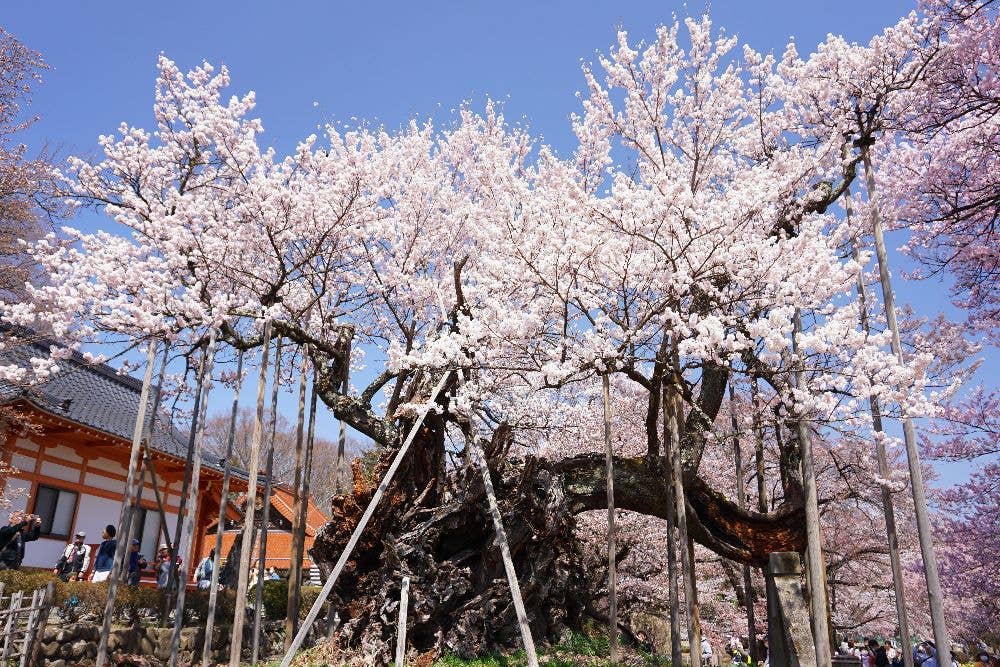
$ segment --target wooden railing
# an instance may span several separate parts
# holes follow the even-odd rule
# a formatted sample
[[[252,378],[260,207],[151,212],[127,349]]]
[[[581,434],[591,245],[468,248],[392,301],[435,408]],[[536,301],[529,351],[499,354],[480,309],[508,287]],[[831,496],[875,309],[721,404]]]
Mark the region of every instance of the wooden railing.
[[[33,591],[29,597],[24,591],[17,591],[9,595],[4,594],[5,583],[0,582],[0,627],[3,633],[0,643],[0,667],[28,667],[37,663],[37,648],[40,643],[42,631],[48,620],[54,594],[54,583],[50,583],[45,587]]]

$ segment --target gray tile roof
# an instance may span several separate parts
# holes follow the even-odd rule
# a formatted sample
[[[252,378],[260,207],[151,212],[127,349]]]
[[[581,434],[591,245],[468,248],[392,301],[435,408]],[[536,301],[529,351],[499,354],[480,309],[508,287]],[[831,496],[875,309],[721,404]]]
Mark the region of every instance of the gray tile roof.
[[[49,380],[27,389],[15,386],[0,380],[0,403],[21,399],[30,401],[42,410],[88,427],[131,441],[140,401],[142,382],[129,375],[121,374],[106,364],[89,364],[81,354],[74,352],[70,359],[58,361],[60,372]],[[168,422],[161,409],[151,445],[154,450],[182,459],[187,458],[188,436]],[[16,363],[27,366],[31,356],[46,356],[47,345],[26,345],[0,354],[0,363]],[[147,419],[151,418],[150,414],[156,391],[155,385],[150,391],[147,409]],[[203,465],[218,470],[222,469],[215,461],[203,460]],[[234,469],[233,473],[246,480],[246,472]]]

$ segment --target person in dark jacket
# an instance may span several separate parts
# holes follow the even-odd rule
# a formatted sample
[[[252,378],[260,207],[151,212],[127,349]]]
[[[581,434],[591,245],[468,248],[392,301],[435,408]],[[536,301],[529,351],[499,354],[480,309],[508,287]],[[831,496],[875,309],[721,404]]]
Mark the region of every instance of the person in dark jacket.
[[[102,534],[102,541],[99,546],[94,561],[94,569],[91,579],[94,582],[102,582],[107,580],[111,571],[117,546],[117,540],[115,539],[116,531],[115,526],[108,524]]]
[[[885,647],[879,644],[879,643],[875,638],[869,640],[868,646],[873,656],[873,663],[874,667],[889,667],[890,662],[889,661]]]
[[[142,571],[147,568],[148,564],[144,556],[139,552],[140,546],[140,541],[133,538],[128,556],[127,585],[134,587],[139,585],[141,579]]]
[[[30,541],[37,540],[40,534],[41,518],[35,515],[26,515],[21,512],[13,512],[10,517],[9,525],[0,527],[0,570],[7,569],[19,570],[25,554],[25,544]]]

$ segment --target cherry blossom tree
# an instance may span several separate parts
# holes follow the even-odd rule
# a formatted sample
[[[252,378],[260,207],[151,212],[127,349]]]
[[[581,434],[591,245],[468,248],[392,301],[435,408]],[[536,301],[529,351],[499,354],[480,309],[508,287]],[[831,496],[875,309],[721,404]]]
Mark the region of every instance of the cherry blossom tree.
[[[120,233],[66,231],[66,241],[49,236],[31,247],[47,281],[28,290],[29,299],[1,305],[5,322],[48,329],[75,345],[111,333],[141,343],[151,337],[168,337],[180,350],[194,350],[214,331],[221,346],[245,351],[262,346],[264,321],[291,347],[308,348],[320,398],[338,417],[374,442],[381,472],[443,371],[463,367],[467,381],[451,381],[421,430],[389,493],[391,500],[366,531],[351,577],[336,589],[337,600],[384,597],[385,582],[404,572],[420,572],[424,603],[411,617],[413,647],[466,653],[502,645],[513,636],[504,615],[482,613],[509,604],[488,547],[492,539],[480,484],[466,466],[469,438],[484,439],[517,563],[531,568],[534,585],[526,590],[537,631],[552,637],[586,609],[581,554],[573,541],[574,515],[605,507],[605,470],[594,398],[599,375],[610,372],[624,408],[614,427],[616,504],[641,526],[668,514],[665,396],[679,399],[680,468],[690,532],[720,589],[727,579],[725,562],[765,565],[769,553],[805,548],[800,422],[816,437],[823,493],[842,502],[846,475],[838,469],[836,432],[870,431],[869,397],[914,416],[934,412],[935,357],[917,345],[901,364],[887,349],[886,334],[860,331],[854,283],[865,267],[841,251],[858,232],[834,212],[856,176],[861,151],[883,131],[879,112],[858,118],[857,99],[888,97],[917,77],[924,61],[913,55],[925,28],[911,16],[864,48],[831,38],[807,59],[790,46],[780,59],[736,48],[737,38],[715,34],[707,17],[660,28],[651,43],[634,45],[623,31],[613,49],[585,69],[581,113],[572,119],[579,146],[567,160],[511,125],[492,103],[480,115],[465,107],[449,127],[413,122],[394,133],[377,127],[328,128],[324,140],[310,135],[287,157],[259,145],[264,123],[251,117],[254,94],[224,98],[230,75],[205,63],[185,74],[165,56],[159,60],[152,132],[123,124],[114,136],[101,136],[102,160],[71,159],[63,187],[73,200],[102,209]],[[727,441],[726,388],[732,382],[745,403],[740,420],[761,456],[759,489],[747,509],[734,502]],[[333,498],[334,521],[316,539],[313,555],[323,563],[339,553],[375,488],[358,464],[353,493]],[[379,661],[392,630],[374,604],[345,620],[340,639]],[[365,388],[344,383],[345,373],[366,367],[373,378]],[[39,360],[37,372],[54,372],[57,359]],[[806,331],[793,334],[800,314]]]

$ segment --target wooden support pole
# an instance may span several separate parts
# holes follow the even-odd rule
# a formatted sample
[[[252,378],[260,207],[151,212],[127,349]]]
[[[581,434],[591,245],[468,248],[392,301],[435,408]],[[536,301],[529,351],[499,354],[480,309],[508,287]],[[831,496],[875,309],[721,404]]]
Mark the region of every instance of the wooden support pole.
[[[807,542],[806,554],[807,582],[809,587],[810,609],[817,667],[825,667],[831,664],[832,656],[827,610],[827,603],[818,498],[811,439],[806,419],[796,407],[796,426],[801,458],[801,467],[805,505],[805,522]],[[795,385],[800,393],[808,392],[803,371],[804,355],[795,362]],[[801,352],[797,340],[803,333],[800,313],[797,308],[794,315],[794,333],[792,341],[792,350],[795,355]]]
[[[119,528],[130,518],[128,510],[135,493],[136,473],[139,465],[140,447],[145,426],[146,409],[153,370],[157,342],[150,340],[147,351],[147,365],[141,390],[134,429],[125,488],[125,497],[122,502],[119,520]],[[116,551],[109,577],[109,588],[108,597],[105,607],[101,634],[96,659],[96,667],[103,667],[107,659],[107,639],[110,632],[122,562],[126,548],[125,541],[120,539],[116,546]]]
[[[410,580],[409,577],[403,577],[400,592],[400,603],[398,615],[398,622],[397,637],[395,659],[395,667],[403,667],[404,663],[406,647],[407,616]]]
[[[695,600],[696,588],[695,565],[688,546],[689,540],[686,513],[686,500],[683,484],[680,426],[683,420],[683,414],[679,392],[675,388],[671,393],[671,403],[672,408],[669,412],[669,423],[671,439],[671,455],[672,459],[671,472],[674,501],[679,537],[679,547],[681,554],[682,576],[684,586],[687,618],[690,665],[700,665],[700,648],[701,640]],[[675,367],[679,366],[675,359]]]
[[[292,534],[288,580],[288,597],[286,611],[284,647],[287,648],[297,629],[297,622],[300,603],[301,568],[302,554],[304,547],[304,524],[302,520],[302,504],[308,500],[302,494],[303,479],[304,429],[307,382],[308,344],[303,350],[300,378],[298,414],[296,433],[294,484],[294,500],[292,524]]]
[[[451,371],[445,371],[423,407],[384,476],[353,532],[350,538],[318,596],[282,659],[281,667],[289,667],[295,655],[316,619],[358,542],[361,535],[404,458],[431,408],[451,375]],[[231,663],[230,667],[238,667],[238,662]]]
[[[127,509],[123,525],[119,527],[117,534],[118,543],[125,544],[125,549],[121,559],[120,569],[124,567],[124,575],[128,573],[124,563],[128,557],[128,548],[140,514],[138,510],[141,505],[141,500],[143,493],[145,474],[145,458],[141,454],[135,494],[131,503]],[[164,379],[169,356],[169,344],[164,344],[156,388],[151,411],[145,427],[142,440],[143,444],[143,452],[148,451],[150,444],[154,439],[158,412],[163,394]]]
[[[264,341],[258,385],[255,421],[251,444],[250,458],[248,466],[248,488],[246,502],[247,511],[244,518],[243,539],[241,547],[233,626],[234,630],[231,640],[229,663],[230,667],[239,667],[243,640],[243,630],[246,620],[246,598],[249,575],[249,566],[253,545],[253,526],[252,513],[256,503],[257,486],[259,469],[260,447],[263,435],[264,421],[264,397],[266,385],[269,349],[272,324],[269,318],[264,322],[263,341]]]
[[[159,488],[153,460],[148,442],[144,446],[144,456],[145,468],[148,472],[150,483],[154,491],[154,495],[160,520],[160,530],[164,541],[173,552],[174,546],[170,539],[169,530],[167,526],[165,508]]]
[[[943,598],[928,511],[928,507],[915,429],[912,419],[903,409],[903,430],[916,517],[918,537],[925,575],[935,644],[941,655],[949,656],[951,646],[943,609]],[[900,365],[904,364],[897,318],[894,293],[892,287],[880,210],[875,198],[876,188],[869,147],[864,144],[861,149],[872,213],[873,231],[886,319],[891,335],[891,348]],[[904,644],[908,642],[909,638],[903,638]]]
[[[679,611],[679,593],[677,581],[675,531],[676,523],[676,504],[672,483],[667,485],[667,545],[668,593],[672,665],[681,665],[681,637]],[[671,430],[673,410],[672,395],[665,381],[662,385],[663,439],[663,448],[666,466],[671,470],[674,444]]]
[[[908,650],[910,635],[905,591],[899,549],[898,534],[891,492],[885,485],[881,485],[881,495],[891,567],[893,578],[894,596],[901,641],[904,667],[914,667],[912,651]],[[877,397],[871,396],[869,402],[875,436],[874,440],[880,477],[888,480],[889,472],[883,435],[884,431],[880,404]],[[859,318],[862,329],[866,336],[870,335],[870,326],[867,305],[867,296],[862,271],[858,272],[856,288],[859,300]],[[853,201],[848,188],[845,199],[845,206],[848,225],[850,225],[853,214]],[[860,254],[857,241],[851,240],[852,259],[860,264]]]
[[[184,584],[182,573],[180,571],[181,559],[186,558],[187,554],[182,555],[180,547],[184,526],[182,518],[187,515],[192,478],[194,473],[197,435],[200,427],[200,418],[202,410],[204,382],[206,366],[208,362],[207,355],[204,351],[199,364],[192,421],[188,441],[188,447],[185,465],[185,472],[182,484],[179,508],[175,525],[174,536],[169,550],[170,558],[168,570],[168,580],[161,621],[163,627],[167,626],[172,596],[176,596],[179,584]],[[197,457],[200,470],[200,450]],[[214,346],[214,335],[211,342]]]
[[[733,433],[733,451],[735,467],[737,500],[740,510],[746,510],[746,494],[743,470],[741,444],[739,433],[739,427],[735,410],[736,406],[735,391],[731,382],[728,387],[729,395],[731,425]],[[752,664],[756,665],[758,661],[756,635],[756,625],[754,605],[755,599],[750,568],[746,563],[742,567],[744,596],[747,618],[749,652]]]
[[[266,471],[267,478],[263,500],[260,545],[258,552],[258,574],[255,592],[255,599],[251,665],[254,666],[258,663],[264,593],[264,585],[266,570],[267,545],[269,529],[269,519],[273,478],[273,470],[274,448],[272,439],[272,444],[269,450]]]
[[[211,660],[211,650],[215,621],[223,535],[225,524],[231,473],[231,462],[238,411],[239,396],[242,385],[242,373],[244,353],[241,349],[238,356],[236,376],[229,429],[227,436],[226,454],[223,463],[224,469],[220,500],[219,515],[212,571],[204,642],[202,656],[202,667],[209,667]]]
[[[216,334],[213,329],[204,355],[199,385],[200,401],[198,409],[192,458],[192,470],[188,498],[184,512],[178,515],[178,522],[182,527],[177,552],[172,554],[175,563],[179,555],[187,559],[189,570],[192,564],[191,546],[195,529],[195,516],[197,512],[204,437],[208,400],[212,383],[211,377],[215,352]],[[177,666],[188,576],[184,570],[178,581],[169,667]]]
[[[607,372],[602,377],[604,432],[606,463],[607,517],[607,545],[609,612],[609,631],[610,659],[613,663],[618,662],[620,655],[618,637],[617,580],[616,571],[616,549],[614,483],[613,451],[611,435],[611,408],[610,399],[609,376]]]

